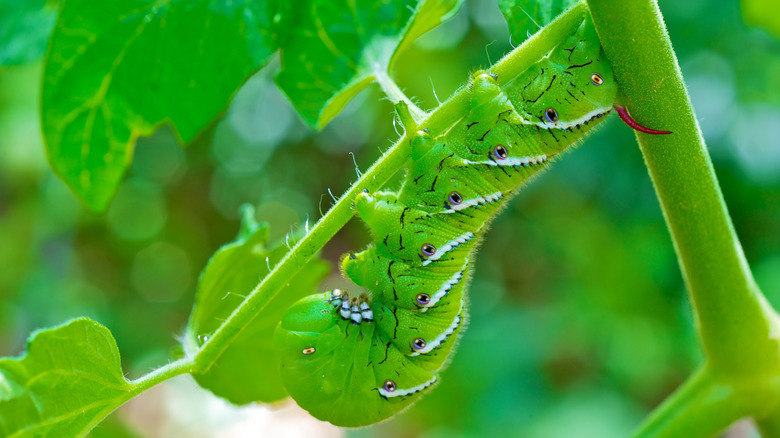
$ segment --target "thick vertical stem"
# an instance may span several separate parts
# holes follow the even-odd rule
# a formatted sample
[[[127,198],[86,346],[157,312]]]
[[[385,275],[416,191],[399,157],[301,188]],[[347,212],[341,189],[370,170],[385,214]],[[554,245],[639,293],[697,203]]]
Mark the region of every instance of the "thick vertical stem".
[[[654,0],[587,0],[607,57],[613,67],[623,103],[639,123],[653,128],[674,131],[670,135],[656,136],[640,133],[636,135],[676,250],[697,324],[697,329],[706,357],[704,367],[650,416],[637,435],[641,437],[670,437],[711,436],[741,416],[763,416],[762,429],[768,436],[778,436],[780,422],[765,413],[776,411],[780,394],[780,349],[778,343],[779,328],[777,314],[768,304],[755,283],[732,225],[675,56],[658,7]]]
[[[590,9],[606,54],[615,72],[623,102],[635,119],[645,126],[673,131],[671,135],[657,136],[637,133],[637,138],[657,194],[676,249],[695,315],[699,334],[709,365],[714,369],[734,375],[754,375],[758,372],[775,372],[779,369],[776,315],[763,298],[754,281],[733,228],[682,78],[662,17],[654,0],[588,0]]]

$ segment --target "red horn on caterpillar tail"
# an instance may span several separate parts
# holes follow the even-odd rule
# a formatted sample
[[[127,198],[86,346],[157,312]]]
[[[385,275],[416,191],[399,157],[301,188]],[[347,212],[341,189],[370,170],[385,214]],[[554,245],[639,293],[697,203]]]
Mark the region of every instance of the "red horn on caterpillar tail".
[[[645,127],[639,124],[639,123],[632,119],[627,110],[623,107],[618,105],[613,105],[622,121],[626,123],[630,127],[635,130],[649,134],[656,135],[661,135],[670,134],[673,132],[662,130],[657,130]]]

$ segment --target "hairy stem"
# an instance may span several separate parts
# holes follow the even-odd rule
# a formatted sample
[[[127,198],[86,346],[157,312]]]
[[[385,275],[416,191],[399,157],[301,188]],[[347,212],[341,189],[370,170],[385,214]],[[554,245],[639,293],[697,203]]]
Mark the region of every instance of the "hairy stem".
[[[347,190],[335,204],[271,271],[200,349],[195,356],[197,371],[205,372],[251,321],[274,297],[283,285],[347,223],[354,213],[351,204],[361,190],[376,191],[406,163],[409,155],[405,134]],[[497,63],[490,71],[497,74],[501,83],[507,82],[526,69],[532,63],[546,55],[564,36],[569,34],[587,13],[584,4],[578,4],[563,14]],[[434,136],[444,132],[466,113],[469,103],[468,88],[462,87],[450,98],[430,113],[420,115],[419,126],[429,129]],[[397,102],[410,102],[395,84],[389,85],[390,78],[385,75],[380,82],[384,91],[392,93],[391,99]]]
[[[374,75],[377,83],[388,98],[395,104],[402,102],[406,103],[409,110],[416,123],[420,123],[425,117],[427,115],[425,111],[416,106],[405,94],[385,71],[377,71]]]
[[[711,366],[736,372],[755,373],[756,361],[746,361],[743,354],[750,350],[751,358],[776,368],[778,357],[778,344],[773,334],[777,326],[773,311],[767,305],[754,281],[735,233],[719,187],[659,10],[654,0],[588,0],[607,56],[613,67],[623,99],[629,110],[640,123],[673,131],[669,136],[653,136],[640,133],[636,134],[673,240],[695,314],[702,344]]]
[[[623,103],[638,122],[646,126],[673,131],[670,135],[656,136],[640,133],[636,135],[676,250],[694,314],[699,337],[706,357],[705,369],[732,390],[727,395],[729,408],[746,416],[775,405],[779,399],[780,353],[778,318],[755,284],[730,219],[673,50],[658,7],[654,0],[587,0],[607,57],[613,67]],[[663,405],[641,429],[654,431],[643,436],[691,436],[678,429],[710,431],[712,423],[722,427],[736,418],[709,418],[705,415],[678,421],[690,409],[704,409],[708,388],[688,383]],[[726,408],[714,408],[712,415],[721,415]],[[740,410],[739,405],[750,405],[750,409]],[[709,436],[704,432],[694,436]]]
[[[138,388],[138,393],[142,392],[166,380],[182,374],[191,373],[194,369],[194,361],[190,358],[183,358],[170,363],[155,370],[131,382]]]

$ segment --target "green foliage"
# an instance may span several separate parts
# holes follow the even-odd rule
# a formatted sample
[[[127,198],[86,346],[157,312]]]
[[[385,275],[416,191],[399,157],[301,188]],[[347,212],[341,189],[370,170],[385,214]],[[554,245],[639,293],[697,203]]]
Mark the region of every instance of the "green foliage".
[[[270,303],[233,342],[226,346],[218,360],[204,367],[197,350],[241,302],[243,297],[268,273],[268,263],[277,263],[290,249],[284,242],[268,243],[268,226],[255,223],[253,208],[245,208],[242,228],[236,241],[218,250],[202,274],[196,303],[184,342],[186,358],[169,364],[131,383],[123,375],[116,343],[110,332],[100,324],[85,318],[76,319],[60,327],[37,331],[30,339],[27,354],[19,359],[0,359],[0,379],[8,384],[0,386],[0,429],[6,437],[47,434],[59,436],[83,436],[102,419],[123,403],[159,382],[197,367],[208,370],[192,374],[199,383],[213,392],[235,403],[247,403],[253,401],[274,401],[286,396],[277,376],[279,356],[273,347],[273,332],[288,304],[287,297],[309,295],[329,269],[328,264],[314,257],[304,271],[286,284],[286,293]]]
[[[50,1],[44,0],[0,0],[0,66],[22,64],[35,61],[41,58],[45,52],[49,36],[56,20],[56,11]]]
[[[89,319],[79,318],[57,327],[38,331],[32,334],[28,342],[28,352],[18,359],[0,358],[0,408],[0,433],[6,437],[39,436],[82,436],[104,417],[139,392],[137,386],[127,381],[122,373],[119,354],[116,343],[108,329]]]
[[[456,12],[463,0],[411,0],[397,1],[363,0],[352,3],[347,7],[342,3],[325,0],[308,0],[296,10],[296,27],[299,31],[293,32],[282,50],[284,65],[277,78],[279,84],[304,120],[313,128],[320,129],[331,121],[357,93],[369,85],[378,77],[384,77],[392,67],[394,57],[421,35],[438,25]]]
[[[498,0],[499,7],[507,22],[513,42],[517,43],[521,42],[547,24],[569,7],[577,3],[577,0],[542,0],[538,1],[528,0]]]
[[[246,201],[258,205],[259,217],[285,229],[317,211],[317,199],[331,187],[335,194],[355,180],[353,158],[342,152],[369,144],[355,156],[360,168],[381,155],[392,124],[373,115],[390,113],[390,105],[373,94],[349,107],[318,136],[307,136],[305,126],[292,120],[268,149],[262,124],[275,121],[257,109],[280,96],[262,87],[257,99],[234,105],[218,126],[213,147],[208,126],[246,76],[256,70],[288,34],[295,34],[306,14],[283,14],[292,3],[136,1],[148,14],[126,14],[128,2],[95,3],[66,0],[47,61],[43,123],[52,165],[93,210],[105,208],[127,168],[130,179],[125,202],[105,218],[85,214],[62,184],[48,173],[40,148],[37,109],[40,70],[36,65],[7,67],[40,57],[54,12],[40,1],[0,2],[0,136],[0,349],[14,355],[21,348],[19,334],[87,313],[112,329],[130,376],[169,362],[174,337],[188,318],[193,279],[172,285],[179,291],[166,298],[155,293],[193,266],[202,266],[220,243],[228,241],[234,206]],[[670,242],[641,158],[623,126],[608,122],[602,131],[514,200],[482,246],[482,259],[476,264],[469,332],[436,391],[395,420],[351,433],[357,436],[384,436],[418,431],[431,435],[588,436],[623,437],[702,360],[694,323]],[[685,2],[659,0],[742,247],[771,303],[779,305],[780,202],[776,144],[780,122],[778,42],[747,26],[741,19],[773,29],[771,2],[742,1],[743,9],[712,0]],[[108,387],[93,385],[83,400],[99,400],[94,410],[53,423],[39,423],[57,436],[81,435],[126,398],[175,375],[189,373],[230,400],[262,398],[251,369],[228,357],[259,318],[290,292],[275,295],[330,240],[329,259],[366,242],[352,230],[335,235],[352,215],[350,203],[363,188],[375,192],[398,170],[408,151],[394,147],[361,179],[263,280],[234,313],[217,301],[241,296],[215,292],[198,296],[197,330],[186,332],[183,349],[189,356],[130,383],[121,376],[116,346],[107,331],[86,320],[38,333],[25,359],[1,359],[0,372],[8,385],[0,387],[0,426],[36,427],[29,399],[41,395],[53,416],[75,399],[45,373],[27,390],[28,373],[41,371],[48,350],[77,363],[95,353],[88,376],[107,376]],[[384,68],[400,72],[397,86],[387,75],[376,77],[393,102],[404,100],[400,87],[422,97],[434,86],[440,97],[448,95],[488,56],[509,51],[509,36],[493,2],[473,0],[454,19],[416,45],[413,38],[459,9],[450,2],[427,1],[401,13],[416,18],[385,32],[393,46],[382,51]],[[654,418],[652,431],[685,431],[678,419],[703,418],[686,436],[716,431],[740,415],[753,415],[766,437],[780,436],[773,385],[763,385],[773,373],[760,372],[755,379],[692,379]],[[526,20],[526,11],[542,25],[560,3],[501,2],[517,44],[537,27]],[[493,67],[501,80],[546,53],[544,41],[556,39],[555,22],[523,48]],[[726,322],[756,326],[764,319],[746,314],[739,303],[760,303],[760,295],[739,298],[727,288],[716,313]],[[674,189],[659,188],[659,196],[682,208],[701,197],[688,183],[680,183],[691,170],[680,161],[678,171],[665,173]],[[465,110],[463,94],[459,92],[428,116],[441,132]],[[674,105],[662,112],[638,104],[631,112],[647,124],[688,111]],[[233,150],[264,157],[236,170],[220,156],[227,138]],[[135,164],[129,164],[137,136],[147,135],[168,121],[183,140],[197,139],[184,155],[171,129],[157,130],[150,139],[140,139]],[[675,231],[675,243],[710,229],[707,218]],[[217,377],[221,368],[240,372],[249,392]],[[759,339],[732,355],[749,368]],[[708,404],[707,395],[731,392],[742,401]],[[354,15],[345,5],[339,16],[349,20],[340,27],[355,36]],[[721,231],[695,241],[735,242],[730,231]],[[83,169],[105,174],[87,190],[81,178]],[[717,280],[721,261],[694,269]],[[707,293],[694,295],[697,310],[717,302]],[[293,119],[292,109],[279,103],[270,111]],[[160,278],[173,261],[182,261],[178,274]],[[649,162],[683,146],[660,146]],[[324,86],[342,97],[351,96],[339,83]],[[249,254],[248,247],[238,244],[223,254]],[[246,270],[268,271],[260,256]],[[699,183],[713,183],[708,172],[695,171]],[[66,333],[69,339],[51,343],[49,333]],[[361,50],[353,74],[365,74]],[[90,114],[94,142],[84,143]],[[325,109],[334,95],[327,94],[316,108]],[[237,288],[251,289],[250,272]],[[106,113],[118,131],[109,137]],[[233,321],[215,328],[214,319],[227,317]],[[185,89],[193,79],[198,101]],[[270,77],[279,66],[273,64],[260,75]],[[83,345],[82,350],[58,348],[69,343]],[[251,22],[261,15],[270,29]],[[214,282],[233,272],[221,268]],[[251,360],[270,366],[259,354]],[[118,159],[102,161],[110,150]],[[619,25],[610,18],[603,30]]]
[[[268,304],[224,351],[216,362],[211,365],[206,372],[193,375],[197,382],[214,393],[236,404],[245,404],[253,401],[272,402],[286,397],[286,392],[278,377],[279,355],[273,344],[273,332],[290,302],[313,292],[330,269],[327,263],[315,257],[295,276],[288,282],[278,296]],[[200,276],[195,304],[184,340],[185,348],[193,353],[216,331],[254,288],[270,272],[270,267],[276,265],[289,250],[288,243],[278,241],[272,244],[268,243],[268,224],[256,224],[254,208],[245,205],[241,230],[237,240],[218,249]],[[304,234],[299,232],[290,236],[293,241]]]
[[[287,2],[223,1],[200,0],[194,1],[169,0],[163,2],[122,0],[95,7],[87,0],[70,0],[64,4],[52,36],[45,70],[42,103],[43,128],[49,159],[53,168],[91,210],[102,213],[113,197],[131,159],[133,148],[139,136],[150,135],[161,123],[171,123],[183,142],[190,142],[226,106],[229,99],[247,76],[265,63],[276,48],[278,16]]]

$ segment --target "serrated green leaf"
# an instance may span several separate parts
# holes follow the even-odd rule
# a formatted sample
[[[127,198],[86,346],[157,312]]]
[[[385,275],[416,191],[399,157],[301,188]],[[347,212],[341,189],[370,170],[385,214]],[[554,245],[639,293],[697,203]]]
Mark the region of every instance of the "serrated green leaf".
[[[330,269],[329,264],[315,257],[294,277],[289,281],[285,287],[222,354],[206,373],[193,375],[199,384],[213,393],[236,404],[243,404],[255,401],[271,402],[287,397],[278,375],[279,358],[273,343],[273,332],[284,311],[296,300],[306,295],[314,293],[317,286]],[[259,225],[254,221],[254,209],[245,208],[241,231],[236,241],[222,247],[214,255],[202,273],[198,286],[195,306],[188,325],[187,337],[191,343],[200,344],[223,323],[232,312],[269,272],[268,266],[274,266],[289,250],[285,242],[268,243],[268,228],[266,224]]]
[[[105,416],[141,390],[125,379],[121,369],[120,358],[116,343],[110,332],[100,324],[85,318],[78,318],[58,327],[37,331],[30,337],[27,354],[19,358],[0,358],[0,436],[7,437],[40,436],[63,437],[83,436]]]
[[[336,116],[353,97],[372,82],[377,72],[386,73],[391,69],[391,60],[418,37],[454,14],[463,0],[356,0],[351,2],[327,0],[309,0],[301,2],[297,9],[295,28],[282,50],[283,67],[277,78],[278,84],[291,101],[303,119],[314,129],[320,129]]]
[[[131,158],[137,136],[150,135],[160,123],[170,122],[184,143],[190,141],[225,108],[230,98],[248,75],[264,64],[276,48],[275,31],[280,8],[290,7],[288,2],[241,0],[119,0],[97,3],[90,0],[66,0],[55,27],[45,67],[42,101],[43,130],[50,162],[55,171],[93,211],[102,212],[113,197]]]
[[[48,40],[55,22],[57,13],[56,8],[46,0],[0,0],[0,66],[7,65],[17,65],[36,61],[43,57],[47,46]]]
[[[529,35],[536,33],[540,28],[550,23],[553,19],[564,11],[578,2],[577,0],[499,0],[499,7],[507,22],[513,42],[518,45],[527,39]]]

